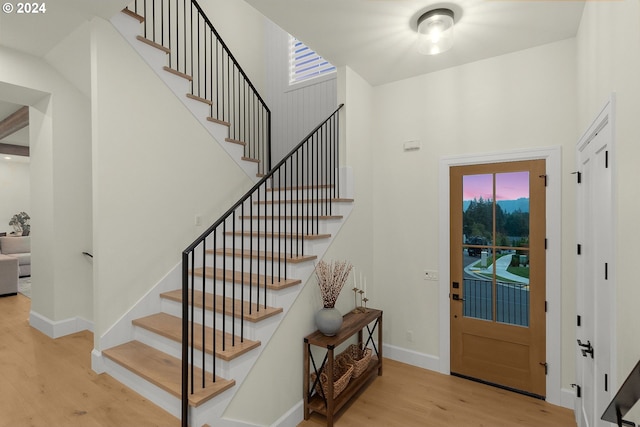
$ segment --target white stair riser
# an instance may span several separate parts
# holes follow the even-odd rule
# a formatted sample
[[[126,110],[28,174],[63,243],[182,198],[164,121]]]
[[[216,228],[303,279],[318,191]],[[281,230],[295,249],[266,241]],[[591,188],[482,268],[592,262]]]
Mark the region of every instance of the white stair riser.
[[[168,412],[177,418],[181,417],[181,404],[180,399],[133,373],[126,368],[106,357],[103,357],[106,370],[110,375],[118,381],[148,399]]]
[[[330,239],[328,238],[303,238],[300,235],[298,239],[289,237],[275,238],[265,238],[245,236],[236,236],[234,240],[232,236],[228,236],[224,246],[228,250],[234,249],[237,251],[242,250],[247,251],[252,250],[253,252],[260,251],[265,251],[277,254],[286,254],[294,257],[313,253],[316,246],[321,245]],[[222,249],[222,245],[218,245],[218,249]]]
[[[214,328],[214,318],[215,320],[215,328],[222,331],[224,321],[224,332],[229,333],[234,333],[239,336],[241,333],[241,322],[239,318],[234,318],[231,316],[226,316],[216,312],[214,317],[213,313],[209,310],[205,310],[204,322],[206,326]],[[265,320],[258,322],[254,322],[244,321],[244,337],[252,340],[256,340],[260,330],[264,325]],[[177,317],[181,317],[181,312],[182,308],[181,304],[174,301],[163,300],[163,312]],[[202,309],[196,307],[194,310],[194,319],[195,323],[202,324]],[[241,314],[238,311],[237,315]],[[281,315],[276,315],[275,318]]]
[[[164,352],[176,358],[181,359],[182,351],[181,343],[162,336],[141,327],[135,327],[135,339]],[[219,358],[215,358],[215,374],[224,378],[234,378],[233,371],[238,369],[232,365],[237,365],[237,361],[241,356],[231,361],[226,361]],[[210,373],[214,372],[213,369],[213,359],[212,355],[207,353],[205,356],[205,370]],[[196,367],[202,368],[202,351],[194,348],[194,358]],[[212,339],[208,335],[207,340]]]
[[[293,263],[289,261],[284,266],[284,260],[282,260],[282,265],[278,264],[277,257],[273,262],[269,259],[265,261],[264,259],[255,259],[241,258],[235,257],[235,267],[236,271],[250,272],[250,263],[253,265],[252,272],[256,274],[278,277],[292,277],[296,278],[301,277],[294,272],[303,265],[301,264],[309,265],[313,268],[318,259],[313,259],[299,263]],[[223,268],[223,264],[227,270],[232,269],[233,261],[231,256],[226,256],[226,265],[222,259],[222,255],[217,255],[215,264],[216,268]],[[210,267],[214,265],[213,261],[207,261],[207,266]],[[311,250],[304,253],[312,254],[317,252]],[[319,248],[318,243],[312,248]]]
[[[232,297],[235,288],[235,297],[239,299],[242,294],[245,300],[249,300],[249,295],[251,295],[250,301],[253,302],[257,301],[264,302],[265,291],[264,284],[262,282],[258,290],[258,285],[241,284],[237,283],[233,284],[229,282],[223,287],[221,280],[216,281],[215,290],[213,287],[213,279],[205,279],[204,282],[205,292],[210,293],[214,293],[221,296]],[[266,293],[267,297],[267,306],[279,307],[278,299],[278,292],[267,289]],[[203,280],[196,278],[195,285],[195,289],[202,292],[203,286]],[[294,285],[298,287],[302,285]],[[226,290],[223,292],[223,288]]]

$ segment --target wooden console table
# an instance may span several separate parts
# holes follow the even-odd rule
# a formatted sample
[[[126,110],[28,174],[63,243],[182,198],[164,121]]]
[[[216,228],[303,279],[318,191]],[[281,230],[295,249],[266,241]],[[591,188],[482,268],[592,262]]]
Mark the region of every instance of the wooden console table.
[[[340,330],[335,336],[329,337],[317,331],[304,338],[304,369],[303,373],[304,413],[304,419],[308,420],[312,412],[320,413],[326,417],[328,427],[332,427],[335,413],[341,409],[372,377],[382,375],[382,345],[383,311],[375,309],[367,309],[367,313],[349,313],[343,316],[343,324]],[[367,369],[357,378],[352,379],[344,391],[336,397],[334,396],[333,381],[328,388],[327,396],[323,396],[315,391],[310,379],[311,372],[315,372],[317,378],[324,368],[329,379],[333,378],[335,348],[350,338],[357,333],[358,342],[363,348],[370,345],[373,350],[373,355]],[[318,368],[310,350],[311,345],[322,347],[327,350],[322,363]],[[376,329],[378,333],[377,344],[373,340]],[[363,340],[365,329],[368,334],[365,342]]]

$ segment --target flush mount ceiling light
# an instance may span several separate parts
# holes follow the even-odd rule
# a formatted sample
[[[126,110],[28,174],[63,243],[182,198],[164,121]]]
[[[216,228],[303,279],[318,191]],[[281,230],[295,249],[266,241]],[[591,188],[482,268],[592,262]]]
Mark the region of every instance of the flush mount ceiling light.
[[[417,29],[419,36],[419,45],[418,50],[421,54],[430,55],[435,55],[449,50],[453,44],[453,37],[454,15],[452,10],[444,8],[439,8],[428,11],[419,17],[417,23]]]

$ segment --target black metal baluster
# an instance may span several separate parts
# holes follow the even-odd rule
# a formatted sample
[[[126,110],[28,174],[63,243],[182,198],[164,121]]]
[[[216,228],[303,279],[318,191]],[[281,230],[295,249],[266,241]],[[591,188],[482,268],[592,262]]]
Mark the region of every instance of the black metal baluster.
[[[205,364],[206,351],[203,350],[206,348],[205,326],[206,324],[205,318],[206,312],[205,308],[206,306],[205,302],[206,288],[206,268],[205,270],[206,262],[206,238],[202,242],[202,280],[202,312],[201,319],[202,329],[201,333],[202,343],[201,359],[203,375],[202,376],[202,388],[205,388],[206,375],[204,375],[206,363]],[[191,344],[192,350],[195,345],[195,341],[192,339]],[[192,325],[192,329],[196,329]]]

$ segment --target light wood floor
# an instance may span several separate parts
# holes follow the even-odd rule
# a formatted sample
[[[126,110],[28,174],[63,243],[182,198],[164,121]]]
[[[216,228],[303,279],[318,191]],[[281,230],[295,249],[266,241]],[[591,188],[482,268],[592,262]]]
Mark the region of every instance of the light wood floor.
[[[383,376],[375,378],[358,398],[346,405],[334,420],[334,427],[544,427],[576,427],[573,411],[543,401],[471,381],[418,368],[385,358]],[[310,420],[300,423],[297,427],[315,427],[326,424],[324,418],[314,413]]]
[[[97,375],[91,368],[90,358],[93,345],[93,334],[86,331],[53,340],[28,325],[30,299],[20,295],[0,298],[0,427],[85,427],[102,426],[106,427],[143,426],[180,426],[179,420],[107,375]]]
[[[87,331],[52,340],[28,325],[30,300],[22,295],[0,298],[0,427],[71,427],[180,426],[178,420],[107,375],[97,375],[90,368],[90,355],[93,345],[93,335]],[[458,378],[444,375],[385,359],[384,376],[376,378],[357,399],[338,415],[335,427],[472,427],[531,426],[576,427],[573,412],[542,401]],[[310,420],[300,423],[298,427],[312,427],[325,424],[323,418],[313,416]]]

